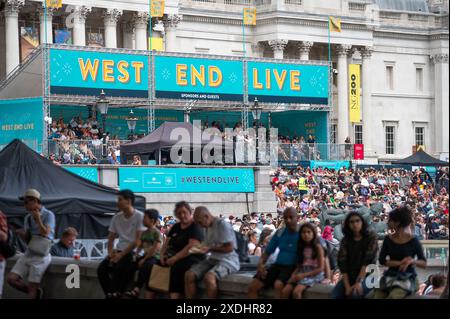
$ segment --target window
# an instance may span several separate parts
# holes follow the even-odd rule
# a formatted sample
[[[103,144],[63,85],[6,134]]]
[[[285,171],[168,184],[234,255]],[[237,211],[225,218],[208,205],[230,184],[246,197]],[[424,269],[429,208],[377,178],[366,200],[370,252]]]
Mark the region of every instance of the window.
[[[388,90],[392,90],[394,89],[393,72],[394,67],[391,65],[387,65],[386,68],[386,85]]]
[[[337,124],[332,124],[331,126],[330,137],[330,141],[332,144],[336,144],[337,134]]]
[[[355,144],[363,144],[363,126],[361,125],[355,125],[354,128],[354,138]]]
[[[425,128],[423,127],[416,127],[415,130],[415,145],[418,146],[425,146]]]
[[[423,68],[416,68],[416,91],[421,92],[423,92]]]
[[[386,126],[385,129],[385,136],[386,142],[385,140],[386,148],[386,154],[392,155],[395,151],[394,144],[395,146],[395,127],[393,126]]]

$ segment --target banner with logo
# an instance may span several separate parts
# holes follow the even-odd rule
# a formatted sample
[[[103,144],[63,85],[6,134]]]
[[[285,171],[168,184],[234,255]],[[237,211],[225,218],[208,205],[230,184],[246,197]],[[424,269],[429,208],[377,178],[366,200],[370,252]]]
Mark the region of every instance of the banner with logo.
[[[103,88],[107,96],[113,96],[139,98],[148,98],[148,55],[113,53],[83,51],[75,50],[51,49],[50,54],[50,90],[52,94],[86,95],[98,96]]]
[[[81,177],[93,182],[98,183],[99,183],[98,169],[95,167],[67,167],[63,166],[63,168]]]
[[[359,123],[361,120],[361,99],[360,86],[361,82],[360,69],[360,65],[356,64],[349,64],[349,114],[351,123]]]
[[[193,99],[223,101],[242,101],[243,91],[243,82],[242,61],[235,61],[165,56],[155,56],[155,72],[156,98],[183,99]]]
[[[364,144],[354,144],[354,160],[364,160]]]
[[[164,16],[165,0],[150,0],[151,2],[150,9],[151,17],[162,17]]]
[[[119,189],[128,189],[138,193],[250,193],[255,191],[254,174],[252,169],[198,168],[146,168],[142,167],[126,168],[121,167],[119,170]]]
[[[244,25],[256,25],[256,15],[257,13],[256,8],[244,8],[243,11],[243,21]]]
[[[310,161],[310,166],[312,169],[320,167],[325,168],[337,170],[341,169],[342,167],[349,168],[350,166],[350,162],[348,161]]]
[[[321,105],[327,105],[329,96],[329,78],[328,67],[325,65],[316,65],[277,63],[255,62],[248,62],[248,86],[249,101],[251,102],[256,98],[261,102],[286,103],[312,104]]]
[[[43,127],[43,111],[42,107],[43,103],[42,98],[26,98],[24,99],[4,100],[0,100],[0,149],[1,149],[15,139],[19,139],[35,151],[40,152],[42,151]]]

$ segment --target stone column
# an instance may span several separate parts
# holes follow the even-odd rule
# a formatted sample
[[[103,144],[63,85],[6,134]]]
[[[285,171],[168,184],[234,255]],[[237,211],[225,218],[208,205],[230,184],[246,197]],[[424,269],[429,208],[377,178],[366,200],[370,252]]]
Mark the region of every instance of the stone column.
[[[283,59],[284,57],[284,50],[287,44],[288,44],[288,40],[280,39],[276,40],[271,40],[270,39],[269,44],[274,52],[274,58],[277,59]]]
[[[252,51],[252,56],[258,58],[262,58],[264,55],[264,48],[262,44],[258,42],[251,45]]]
[[[18,18],[19,12],[24,5],[25,0],[7,0],[6,5],[4,10],[5,20],[5,31],[6,35],[5,39],[6,53],[6,73],[7,75],[13,70],[20,64],[19,34]]]
[[[314,42],[306,41],[304,41],[299,44],[299,50],[300,60],[304,61],[308,61],[309,59],[309,54]]]
[[[147,25],[149,18],[149,14],[145,12],[139,12],[134,15],[135,30],[135,48],[138,50],[147,50]]]
[[[90,7],[82,6],[77,6],[74,11],[73,30],[73,41],[74,45],[82,46],[86,46],[86,33],[85,24],[87,16],[91,11],[92,10]]]
[[[370,62],[373,49],[372,47],[365,47],[361,49],[362,63],[362,108],[363,130],[363,139],[365,154],[365,156],[372,157],[376,155],[375,150],[373,149],[374,143],[373,135],[377,133],[373,127],[373,120],[371,112],[372,111],[371,96],[371,78],[373,75]]]
[[[47,8],[47,14],[45,17],[45,11],[43,7],[39,7],[40,28],[40,42],[41,44],[45,43],[53,43],[52,21],[53,13],[56,10],[52,8]],[[46,24],[47,26],[47,42],[45,40],[45,34]]]
[[[264,213],[273,213],[277,211],[277,204],[275,196],[270,185],[270,167],[259,166],[254,168],[255,192],[253,195],[253,201],[251,209],[251,212]]]
[[[164,21],[166,40],[166,52],[177,52],[178,50],[178,45],[176,37],[176,33],[177,27],[181,20],[182,20],[182,16],[178,15],[171,14],[166,17]]]
[[[135,49],[135,45],[134,41],[135,37],[134,30],[134,25],[135,24],[130,21],[125,21],[122,23],[123,39],[123,47],[129,49]]]
[[[349,137],[349,115],[348,92],[348,64],[347,57],[351,47],[350,45],[338,45],[337,47],[338,61],[337,65],[338,73],[338,115],[338,121],[337,144],[343,144],[346,138]]]
[[[114,9],[106,9],[103,14],[105,34],[105,47],[110,48],[117,48],[117,23],[120,18],[122,14],[122,10]]]
[[[434,114],[433,132],[430,132],[435,141],[434,152],[438,156],[444,153],[449,154],[449,136],[448,132],[449,126],[449,93],[448,89],[449,83],[449,63],[448,65],[449,56],[448,52],[431,55],[431,59],[434,65],[434,91],[435,99],[433,116]]]

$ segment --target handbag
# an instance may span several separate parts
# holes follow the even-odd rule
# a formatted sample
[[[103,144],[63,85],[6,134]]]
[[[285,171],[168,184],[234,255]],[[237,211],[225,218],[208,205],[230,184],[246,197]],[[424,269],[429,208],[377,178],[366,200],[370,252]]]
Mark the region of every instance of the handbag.
[[[37,235],[32,235],[30,242],[28,244],[28,248],[32,253],[33,254],[42,257],[44,257],[48,255],[50,251],[52,245],[52,241],[49,239],[45,237]]]
[[[169,267],[164,267],[157,264],[154,264],[152,268],[151,274],[149,279],[148,286],[149,289],[164,293],[169,293],[170,273],[171,268]]]

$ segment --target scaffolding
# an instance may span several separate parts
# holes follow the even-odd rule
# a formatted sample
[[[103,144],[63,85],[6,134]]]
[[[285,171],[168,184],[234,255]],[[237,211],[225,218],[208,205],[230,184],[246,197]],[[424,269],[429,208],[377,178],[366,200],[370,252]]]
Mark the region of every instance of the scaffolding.
[[[297,110],[306,111],[331,112],[333,103],[332,64],[326,61],[302,61],[290,59],[281,60],[269,58],[248,58],[240,56],[228,56],[201,54],[172,53],[130,49],[86,47],[58,44],[43,44],[32,53],[33,59],[29,59],[0,84],[0,90],[8,85],[21,71],[29,63],[42,51],[42,83],[43,113],[45,121],[43,137],[45,142],[47,138],[51,104],[94,106],[98,97],[89,95],[55,94],[51,93],[51,58],[50,53],[52,49],[77,51],[84,52],[125,54],[130,55],[147,56],[149,69],[148,76],[148,93],[146,98],[136,98],[108,96],[109,104],[111,108],[123,108],[127,107],[147,109],[147,132],[152,132],[155,128],[155,109],[184,110],[189,100],[181,99],[156,98],[155,72],[155,61],[158,56],[190,58],[213,60],[240,61],[242,63],[243,85],[242,102],[236,101],[195,100],[195,110],[202,111],[240,111],[243,131],[247,131],[249,124],[249,93],[248,62],[274,63],[286,65],[295,64],[326,66],[330,69],[328,83],[329,87],[328,104],[322,105],[287,103],[271,103],[259,101],[259,106],[266,112],[270,113]],[[330,125],[329,114],[327,114],[327,138],[330,139]]]

